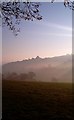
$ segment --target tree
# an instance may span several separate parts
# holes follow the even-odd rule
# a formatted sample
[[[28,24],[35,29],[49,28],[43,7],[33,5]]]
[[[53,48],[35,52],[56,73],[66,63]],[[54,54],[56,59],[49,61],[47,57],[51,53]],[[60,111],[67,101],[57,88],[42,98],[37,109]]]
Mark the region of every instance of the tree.
[[[13,72],[13,73],[4,74],[2,77],[3,80],[18,80],[18,76],[17,73]]]
[[[70,9],[74,10],[74,1],[68,0],[64,0],[64,5],[65,7],[69,7]]]
[[[36,76],[34,72],[29,72],[28,75],[28,79],[30,80],[34,80],[35,76]]]
[[[74,10],[74,1],[70,0],[64,0],[64,5],[65,7],[69,7],[70,9]],[[51,0],[51,4],[52,3],[56,0]]]
[[[20,0],[14,0],[12,3],[11,0],[9,1],[11,2],[4,2],[0,3],[0,8],[1,10],[0,17],[2,17],[2,21],[3,25],[7,25],[8,26],[10,30],[12,30],[15,35],[19,34],[17,33],[20,32],[20,28],[18,28],[18,26],[20,23],[21,19],[28,20],[29,20],[33,21],[34,19],[39,20],[43,19],[42,18],[42,16],[40,14],[40,9],[39,11],[40,3],[38,2],[39,3],[35,2],[28,2],[28,0],[25,1],[27,2],[20,2]],[[74,1],[66,0],[64,0],[64,5],[65,7],[69,7],[70,9],[74,10]],[[51,4],[52,3],[56,0],[50,0]],[[17,1],[19,2],[16,2]]]
[[[10,31],[11,29],[16,36],[19,31],[20,33],[20,28],[19,30],[18,26],[20,23],[21,19],[28,20],[29,20],[33,21],[34,19],[41,20],[42,18],[42,17],[39,13],[39,8],[40,4],[35,2],[3,2],[0,4],[1,12],[0,16],[2,17],[2,22],[4,26],[5,24],[9,27]]]
[[[22,73],[19,75],[19,79],[22,80],[27,80],[28,76],[26,73]]]

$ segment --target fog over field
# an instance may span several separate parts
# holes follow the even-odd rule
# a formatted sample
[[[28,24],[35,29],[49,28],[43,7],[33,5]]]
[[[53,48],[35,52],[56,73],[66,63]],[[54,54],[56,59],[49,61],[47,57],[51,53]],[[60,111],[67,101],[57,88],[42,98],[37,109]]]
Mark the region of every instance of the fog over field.
[[[67,4],[67,0],[63,2],[57,2],[53,0],[51,1],[55,2],[53,4],[48,2],[40,2],[38,3],[29,1],[21,2],[2,2],[1,6],[2,8],[2,24],[3,22],[2,31],[2,39],[1,50],[0,69],[0,118],[2,115],[2,120],[73,120],[73,113],[74,109],[73,98],[74,97],[73,92],[73,78],[72,73],[73,75],[73,71],[74,64],[73,66],[74,61],[72,51],[72,19],[73,13],[71,9],[69,9],[69,1]],[[64,7],[66,3],[67,7]]]
[[[3,74],[14,73],[20,74],[23,73],[34,72],[36,76],[35,75],[35,80],[40,81],[47,81],[45,82],[50,81],[48,82],[52,81],[51,82],[57,81],[55,82],[72,82],[72,56],[70,55],[62,55],[64,56],[59,56],[48,58],[40,58],[38,55],[36,58],[28,59],[21,61],[12,62],[7,64],[4,64],[3,67]]]

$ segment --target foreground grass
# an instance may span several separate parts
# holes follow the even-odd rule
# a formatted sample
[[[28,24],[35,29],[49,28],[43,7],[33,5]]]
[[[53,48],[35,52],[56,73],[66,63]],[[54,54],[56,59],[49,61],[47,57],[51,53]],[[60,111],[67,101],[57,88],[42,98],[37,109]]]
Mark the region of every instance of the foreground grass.
[[[73,120],[72,112],[74,108],[73,109],[72,98],[72,85],[67,83],[68,84],[62,83],[50,83],[34,82],[12,81],[3,81],[3,120]]]

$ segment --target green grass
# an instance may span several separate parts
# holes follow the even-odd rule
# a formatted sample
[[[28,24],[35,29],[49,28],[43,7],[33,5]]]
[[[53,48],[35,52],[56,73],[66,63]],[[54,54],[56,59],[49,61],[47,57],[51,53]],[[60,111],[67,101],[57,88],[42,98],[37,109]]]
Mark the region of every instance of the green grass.
[[[3,120],[73,120],[72,116],[72,112],[74,108],[73,105],[72,100],[73,96],[72,91],[72,85],[67,83],[56,83],[34,82],[12,81],[3,81]]]

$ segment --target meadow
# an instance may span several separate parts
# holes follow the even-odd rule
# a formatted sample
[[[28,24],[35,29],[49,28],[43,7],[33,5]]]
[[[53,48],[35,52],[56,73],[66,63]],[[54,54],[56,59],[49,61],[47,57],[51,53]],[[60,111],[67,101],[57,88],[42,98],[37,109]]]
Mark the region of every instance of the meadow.
[[[3,80],[2,86],[3,86],[3,105],[3,119],[1,120],[73,120],[73,108],[74,110],[73,103],[72,85],[72,83],[56,83],[38,82],[34,82],[16,81],[7,81]]]

